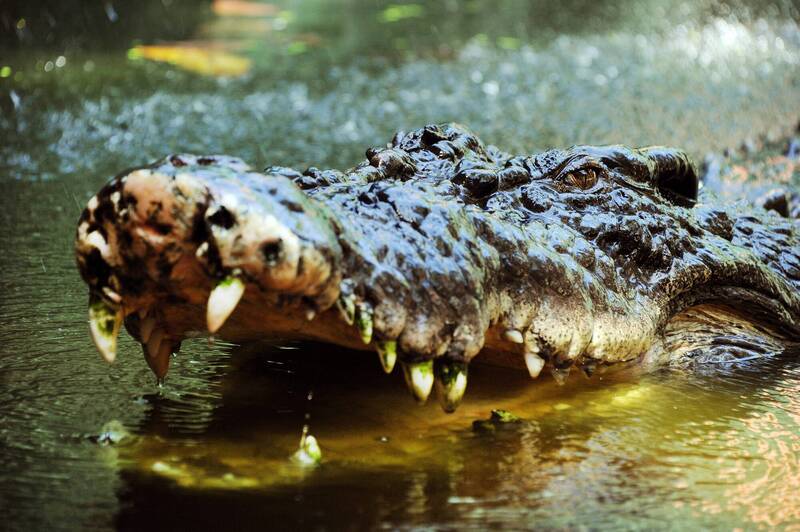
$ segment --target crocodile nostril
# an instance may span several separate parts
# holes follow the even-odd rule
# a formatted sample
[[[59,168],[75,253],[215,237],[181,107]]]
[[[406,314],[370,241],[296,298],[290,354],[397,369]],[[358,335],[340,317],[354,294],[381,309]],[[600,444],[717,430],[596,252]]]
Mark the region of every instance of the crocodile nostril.
[[[95,286],[101,287],[107,285],[111,272],[111,267],[103,258],[99,249],[93,248],[85,259],[85,266],[82,272],[86,280],[96,280]]]
[[[283,244],[281,239],[277,239],[279,240],[263,243],[260,249],[265,262],[268,266],[272,267],[276,266],[282,257],[283,249]]]
[[[235,216],[229,211],[225,207],[221,207],[208,217],[209,222],[214,225],[220,226],[226,229],[230,229],[236,222]]]

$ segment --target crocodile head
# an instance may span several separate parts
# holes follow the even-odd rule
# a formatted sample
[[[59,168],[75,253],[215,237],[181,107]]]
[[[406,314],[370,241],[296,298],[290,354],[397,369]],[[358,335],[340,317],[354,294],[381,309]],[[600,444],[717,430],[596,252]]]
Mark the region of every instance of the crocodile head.
[[[76,243],[79,270],[90,288],[90,324],[95,342],[106,359],[113,359],[120,323],[144,346],[145,358],[159,378],[165,376],[171,355],[185,337],[209,332],[234,341],[277,338],[318,340],[357,349],[375,349],[387,373],[399,358],[413,396],[424,402],[435,383],[444,410],[453,411],[464,394],[468,364],[474,359],[526,368],[535,378],[546,365],[559,381],[576,365],[586,371],[631,360],[655,363],[699,358],[729,360],[776,351],[797,340],[800,327],[800,231],[799,222],[741,204],[709,206],[698,199],[697,173],[685,153],[671,149],[579,146],[515,158],[483,144],[463,126],[444,125],[397,134],[387,147],[367,150],[367,161],[345,172],[312,168],[303,173],[276,166],[257,173],[238,159],[222,156],[175,155],[116,176],[90,201],[79,222]]]

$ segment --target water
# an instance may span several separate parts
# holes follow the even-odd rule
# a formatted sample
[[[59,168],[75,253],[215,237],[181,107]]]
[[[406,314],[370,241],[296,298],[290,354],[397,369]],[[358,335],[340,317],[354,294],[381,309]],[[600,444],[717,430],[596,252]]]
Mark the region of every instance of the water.
[[[56,28],[45,31],[32,1],[0,39],[0,382],[0,504],[7,529],[205,528],[528,528],[766,528],[800,524],[800,363],[790,354],[742,368],[638,374],[635,370],[587,379],[575,374],[563,388],[546,377],[534,382],[511,370],[473,366],[465,402],[455,415],[444,415],[435,404],[415,407],[398,373],[385,377],[376,358],[320,346],[236,347],[197,340],[186,342],[163,388],[157,388],[137,346],[123,333],[118,362],[107,367],[93,351],[86,325],[86,293],[72,261],[72,236],[81,207],[111,174],[172,151],[229,152],[257,165],[347,166],[359,161],[366,146],[386,142],[394,131],[452,119],[468,124],[487,141],[517,153],[574,143],[676,144],[698,157],[748,140],[777,138],[796,127],[800,116],[800,15],[791,3],[569,2],[555,11],[546,2],[419,3],[285,1],[272,4],[110,1],[98,14],[86,8],[83,18],[55,12]],[[306,422],[323,449],[322,465],[306,469],[291,461]],[[496,408],[506,408],[523,420],[487,433],[472,431],[472,423]],[[145,59],[179,41],[196,49],[172,51],[174,65]],[[97,438],[115,421],[122,439],[110,446]]]

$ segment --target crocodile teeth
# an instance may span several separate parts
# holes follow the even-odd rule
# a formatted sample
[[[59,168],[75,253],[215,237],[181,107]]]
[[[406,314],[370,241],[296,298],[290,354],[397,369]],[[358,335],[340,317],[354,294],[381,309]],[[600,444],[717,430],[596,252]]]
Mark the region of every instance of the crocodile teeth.
[[[222,280],[211,292],[208,299],[207,310],[207,327],[210,333],[214,333],[219,330],[236,307],[244,293],[245,287],[244,283],[236,277],[229,276]]]
[[[120,304],[122,300],[121,296],[116,292],[109,287],[103,287],[102,291],[107,298],[116,304]]]
[[[439,402],[443,410],[447,413],[451,413],[455,411],[462,400],[467,386],[467,368],[466,364],[454,362],[444,362],[436,364],[436,389]]]
[[[364,344],[368,344],[372,341],[373,327],[372,312],[371,314],[370,308],[363,304],[359,304],[357,307],[357,314],[355,319],[357,328],[358,328],[361,338]]]
[[[380,341],[376,343],[376,349],[378,353],[381,364],[385,373],[390,374],[395,366],[397,355],[396,356],[397,342],[393,340],[388,340],[386,341]]]
[[[337,299],[336,306],[345,322],[349,325],[353,325],[355,320],[355,306],[354,297],[351,295],[342,295]]]
[[[526,352],[524,356],[525,363],[529,373],[532,378],[537,378],[540,374],[545,364],[545,360],[537,354],[533,352]]]
[[[89,311],[89,320],[90,334],[94,343],[104,360],[109,363],[113,362],[116,356],[116,351],[117,339],[123,318],[122,308],[115,309],[103,300],[99,298],[94,297],[90,298]]]
[[[504,338],[510,342],[518,344],[522,344],[524,341],[522,333],[518,330],[514,329],[509,329],[504,332]]]
[[[197,249],[195,253],[195,254],[197,258],[201,258],[205,256],[208,252],[209,246],[208,242],[203,242]]]
[[[148,342],[156,324],[155,318],[151,316],[147,316],[141,321],[140,330],[140,338],[142,342],[146,344]]]
[[[567,380],[570,372],[570,367],[560,369],[555,367],[551,369],[551,373],[554,379],[559,386],[563,386]]]
[[[433,360],[403,364],[404,376],[407,384],[412,395],[420,404],[424,404],[430,394],[434,381]]]

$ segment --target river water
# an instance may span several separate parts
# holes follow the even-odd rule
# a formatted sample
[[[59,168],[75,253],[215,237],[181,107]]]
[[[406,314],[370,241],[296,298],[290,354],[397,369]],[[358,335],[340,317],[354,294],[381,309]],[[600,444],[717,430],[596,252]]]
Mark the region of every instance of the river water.
[[[639,373],[633,370],[588,379],[576,374],[561,388],[549,377],[533,381],[511,370],[473,366],[466,400],[456,414],[444,415],[434,402],[418,408],[407,394],[400,375],[383,376],[376,357],[309,345],[239,347],[197,339],[185,343],[163,387],[157,388],[136,344],[123,332],[118,361],[108,367],[97,355],[87,335],[85,290],[74,265],[71,240],[81,208],[108,177],[127,167],[177,151],[236,154],[256,165],[347,167],[361,160],[365,147],[386,142],[394,131],[442,121],[464,122],[488,142],[519,153],[575,143],[673,144],[688,149],[696,159],[752,141],[778,139],[797,126],[800,115],[800,16],[792,4],[663,1],[563,2],[480,1],[397,4],[362,0],[260,2],[157,0],[103,4],[43,9],[34,1],[0,9],[5,16],[0,51],[0,501],[3,529],[282,528],[339,529],[388,528],[762,528],[800,526],[800,361],[788,354],[740,367]],[[290,460],[305,422],[322,447],[322,465],[303,468]],[[474,431],[471,423],[496,408],[511,410],[522,421]]]

